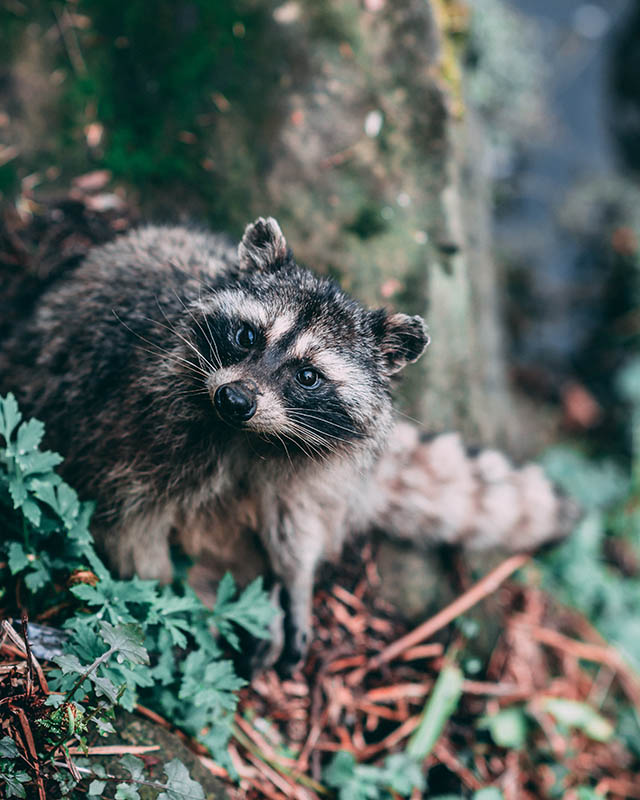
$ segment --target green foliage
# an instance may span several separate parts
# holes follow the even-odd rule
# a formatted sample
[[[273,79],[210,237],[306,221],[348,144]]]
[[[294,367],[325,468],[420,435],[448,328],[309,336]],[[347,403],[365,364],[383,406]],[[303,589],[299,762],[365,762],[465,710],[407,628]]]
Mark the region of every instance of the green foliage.
[[[562,602],[577,608],[591,620],[607,640],[619,649],[636,669],[640,669],[640,579],[635,575],[625,575],[606,555],[607,545],[617,541],[634,558],[640,558],[640,442],[638,421],[640,417],[640,395],[638,391],[639,362],[633,359],[618,377],[618,386],[623,399],[630,405],[631,435],[633,447],[631,469],[626,471],[612,462],[595,462],[579,451],[566,447],[550,449],[545,458],[545,466],[549,475],[580,502],[587,511],[585,518],[570,538],[542,560],[545,587]]]
[[[537,709],[547,712],[554,720],[560,733],[568,737],[571,729],[577,729],[593,740],[603,742],[610,741],[614,734],[614,727],[588,703],[552,696],[541,699],[537,705]],[[522,750],[526,745],[528,736],[536,719],[535,715],[529,715],[528,708],[520,706],[509,706],[492,715],[478,719],[477,728],[488,730],[494,742],[501,747]]]
[[[410,756],[404,753],[388,755],[382,767],[362,764],[358,764],[351,752],[339,751],[324,772],[323,776],[326,783],[336,789],[339,800],[391,800],[395,794],[404,797],[409,797],[415,787],[424,789],[424,778],[418,762]]]
[[[89,528],[92,505],[82,502],[53,469],[62,461],[59,455],[40,449],[45,427],[36,420],[24,421],[12,394],[0,399],[0,517],[8,532],[0,543],[0,584],[7,589],[5,600],[13,596],[19,584],[27,589],[27,602],[35,611],[65,600],[72,610],[63,625],[70,634],[64,653],[54,660],[58,668],[49,673],[51,713],[38,722],[47,747],[54,749],[72,737],[85,747],[88,735],[110,733],[114,707],[120,704],[131,711],[138,700],[161,713],[208,746],[214,757],[230,768],[226,748],[237,703],[236,692],[243,684],[212,632],[215,627],[232,647],[239,648],[238,628],[257,636],[268,637],[267,627],[274,613],[259,578],[239,594],[230,575],[224,577],[214,610],[207,609],[187,585],[161,587],[154,581],[114,579],[95,552]],[[25,773],[15,769],[11,739],[0,740],[0,777],[13,796],[24,797]],[[167,764],[167,783],[159,786],[162,800],[199,796],[180,762]],[[117,786],[116,798],[137,798],[137,789],[128,781]],[[96,794],[103,778],[97,774],[91,786]],[[68,587],[69,579],[84,580]]]
[[[494,742],[499,746],[514,749],[521,749],[525,746],[528,726],[527,718],[524,709],[518,706],[512,706],[501,710],[495,714],[481,718],[478,722],[478,728],[488,730]]]
[[[591,788],[587,787],[578,787],[577,794],[578,800],[604,800],[605,796]]]
[[[632,553],[640,556],[640,515],[638,511],[638,492],[626,474],[610,463],[595,464],[577,451],[556,448],[546,457],[546,466],[550,475],[580,501],[588,512],[571,537],[542,559],[544,587],[560,601],[580,610],[593,622],[607,640],[616,646],[636,668],[640,670],[640,595],[638,577],[625,575],[605,557],[607,543],[617,539]]]
[[[15,797],[20,798],[25,798],[26,794],[24,784],[30,782],[30,777],[27,773],[20,769],[16,763],[19,753],[17,746],[10,737],[6,736],[0,739],[0,789],[4,784],[4,791],[7,798]]]
[[[565,728],[576,728],[582,730],[588,737],[597,741],[606,742],[612,738],[614,730],[611,724],[586,703],[557,697],[546,697],[540,706],[553,717],[557,723]]]

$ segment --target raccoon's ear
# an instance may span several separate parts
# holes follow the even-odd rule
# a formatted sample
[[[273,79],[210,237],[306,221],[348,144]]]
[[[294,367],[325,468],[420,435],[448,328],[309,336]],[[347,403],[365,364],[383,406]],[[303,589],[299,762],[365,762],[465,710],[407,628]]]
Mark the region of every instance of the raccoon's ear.
[[[264,218],[260,217],[247,226],[238,249],[238,259],[241,267],[245,269],[269,270],[278,268],[291,259],[292,255],[286,241],[276,220],[272,217]]]
[[[416,361],[424,351],[430,340],[424,320],[419,316],[411,316],[401,313],[388,314],[387,310],[381,309],[373,312],[373,325],[386,366],[388,374],[396,373],[404,367],[407,363]]]

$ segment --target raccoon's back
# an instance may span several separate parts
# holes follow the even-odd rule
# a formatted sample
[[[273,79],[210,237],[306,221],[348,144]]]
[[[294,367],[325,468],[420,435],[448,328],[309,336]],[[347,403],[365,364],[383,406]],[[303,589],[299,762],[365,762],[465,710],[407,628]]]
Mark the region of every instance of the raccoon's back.
[[[184,318],[185,299],[197,297],[204,284],[232,279],[233,254],[224,238],[181,229],[148,227],[137,230],[92,250],[80,265],[53,281],[21,319],[17,320],[0,346],[0,393],[14,392],[26,416],[37,416],[45,422],[47,431],[46,445],[65,455],[66,478],[96,497],[100,487],[87,484],[93,473],[98,476],[120,464],[145,462],[147,473],[170,460],[172,449],[186,449],[191,439],[205,440],[198,427],[198,409],[191,404],[171,405],[173,395],[184,394],[184,389],[163,366],[159,356],[175,345],[178,322]]]
[[[235,254],[227,238],[178,227],[148,226],[131,232],[92,250],[80,264],[60,270],[58,275],[39,281],[27,264],[23,270],[2,270],[3,302],[12,308],[12,314],[5,316],[0,337],[0,391],[21,391],[19,387],[45,377],[47,372],[59,376],[65,371],[71,381],[82,370],[100,370],[105,357],[125,364],[131,347],[133,328],[137,337],[146,336],[154,322],[182,314],[185,295],[196,296],[203,286],[230,279],[234,269]]]
[[[233,252],[225,238],[182,228],[144,227],[92,250],[80,265],[66,271],[47,286],[11,325],[0,342],[0,393],[15,392],[26,416],[37,415],[51,426],[56,445],[63,449],[69,418],[93,420],[109,401],[119,404],[124,413],[136,394],[132,387],[146,376],[151,379],[156,362],[145,351],[161,352],[169,345],[174,321],[183,316],[185,297],[198,295],[204,284],[225,280],[233,271]]]

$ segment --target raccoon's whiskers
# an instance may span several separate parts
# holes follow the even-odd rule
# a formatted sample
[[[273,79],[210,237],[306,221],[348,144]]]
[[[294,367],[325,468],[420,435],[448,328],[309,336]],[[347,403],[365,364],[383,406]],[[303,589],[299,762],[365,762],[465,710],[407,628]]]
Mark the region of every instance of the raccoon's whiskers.
[[[338,452],[336,446],[330,441],[331,437],[324,436],[323,432],[298,420],[290,420],[293,431],[304,438],[305,443],[317,451],[317,448],[323,448],[334,454]]]
[[[362,434],[353,427],[348,427],[337,423],[321,415],[314,414],[306,409],[291,407],[284,410],[294,413],[297,416],[315,420],[324,423],[353,435],[354,438],[362,438]],[[334,436],[333,438],[338,438],[340,437]],[[328,432],[327,435],[332,436]],[[342,438],[341,441],[345,441]]]
[[[218,362],[221,369],[222,365],[222,361],[215,340],[215,338],[212,332],[209,323],[208,318],[205,314],[204,318],[207,329],[209,333],[209,343],[213,349],[214,355]],[[199,301],[201,302],[202,295],[200,290],[199,295]]]
[[[322,440],[312,431],[298,424],[295,420],[289,419],[286,429],[279,432],[304,452],[307,457],[313,459],[314,454],[326,461],[326,454],[322,449],[330,449],[330,445],[327,441]]]
[[[198,358],[203,360],[210,369],[215,372],[217,370],[212,363],[199,351],[197,347],[179,332],[175,328],[171,323],[165,312],[160,306],[157,296],[156,298],[156,304],[160,312],[163,316],[167,323],[166,325],[149,317],[143,318],[171,332],[187,345],[192,350],[193,350]]]
[[[420,427],[424,429],[427,427],[424,423],[417,419],[403,412],[396,408],[393,408],[392,410],[394,414],[397,414],[405,418]]]
[[[312,461],[316,457],[323,461],[328,461],[328,455],[319,449],[319,445],[315,445],[311,440],[310,442],[308,435],[299,431],[294,428],[293,433],[297,434],[296,439],[291,436],[286,436],[286,438],[294,444]]]
[[[297,423],[293,421],[298,431],[298,436],[303,436],[307,445],[324,461],[328,463],[329,459],[327,451],[331,454],[338,455],[345,450],[335,445],[321,432],[314,428],[307,426],[301,421]],[[353,464],[354,469],[360,477],[366,477],[366,472],[359,464]],[[328,435],[331,438],[335,439],[346,444],[351,444],[348,440],[342,439]],[[314,445],[311,436],[317,444]],[[318,450],[319,446],[323,450]]]
[[[208,374],[200,367],[192,362],[162,347],[151,341],[134,330],[122,320],[114,309],[111,310],[117,320],[131,333],[154,349],[150,350],[134,344],[134,347],[155,356],[162,356],[167,359],[185,366],[196,374],[208,379]]]
[[[173,292],[177,299],[194,321],[200,330],[205,340],[212,350],[218,363],[216,368],[221,368],[222,366],[212,334],[207,322],[207,328],[208,326],[210,339],[205,332],[202,326],[192,311],[182,299],[174,288]],[[206,361],[206,359],[201,354],[201,358]]]
[[[329,440],[329,439],[349,444],[350,440],[341,437],[337,435],[317,428],[306,421],[308,419],[319,421],[334,427],[340,428],[353,434],[355,438],[360,438],[358,432],[339,425],[323,417],[310,414],[302,414],[298,411],[291,411],[291,415],[297,423],[305,427],[307,430],[312,431],[320,437]]]
[[[167,359],[167,360],[184,367],[200,377],[207,378],[208,376],[198,365],[159,347],[155,351],[138,345],[132,345],[137,349],[144,352]]]
[[[277,433],[275,433],[276,438],[279,440],[282,445],[284,449],[291,467],[293,468],[293,463],[289,452],[284,439]]]
[[[152,409],[159,403],[178,402],[197,395],[207,395],[210,393],[205,389],[187,389],[180,391],[173,391],[168,395],[163,393],[159,394],[146,408],[148,410]]]

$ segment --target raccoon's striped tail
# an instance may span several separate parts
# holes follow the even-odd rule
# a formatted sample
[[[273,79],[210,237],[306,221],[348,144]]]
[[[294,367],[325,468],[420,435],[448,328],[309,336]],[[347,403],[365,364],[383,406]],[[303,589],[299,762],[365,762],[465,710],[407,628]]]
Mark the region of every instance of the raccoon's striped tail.
[[[488,449],[473,453],[465,449],[459,434],[451,433],[426,439],[411,425],[399,422],[392,433],[389,448],[377,467],[373,489],[376,510],[374,526],[394,537],[425,545],[439,543],[459,544],[471,549],[505,548],[512,551],[535,549],[545,543],[568,535],[582,515],[578,505],[555,488],[538,465],[528,464],[520,468],[514,467],[501,452]]]

